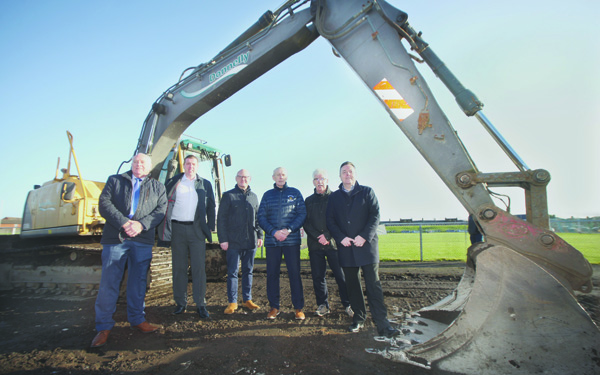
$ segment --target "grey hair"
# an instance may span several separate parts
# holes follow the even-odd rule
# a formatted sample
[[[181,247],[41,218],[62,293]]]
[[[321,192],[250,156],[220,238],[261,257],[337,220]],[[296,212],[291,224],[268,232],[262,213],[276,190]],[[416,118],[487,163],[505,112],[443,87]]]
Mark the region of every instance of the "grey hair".
[[[280,170],[280,169],[284,171],[287,176],[287,172],[286,168],[282,167],[278,167],[276,168],[275,168],[273,172],[273,176],[275,176],[276,175],[278,170]]]
[[[152,169],[152,160],[150,156],[146,154],[142,153],[137,153],[139,154],[136,154],[132,160],[132,161],[139,157],[142,158],[144,158],[146,162],[149,166],[150,169]]]
[[[313,179],[319,174],[323,175],[324,177],[328,179],[328,174],[327,170],[319,168],[318,168],[314,170],[312,174]]]

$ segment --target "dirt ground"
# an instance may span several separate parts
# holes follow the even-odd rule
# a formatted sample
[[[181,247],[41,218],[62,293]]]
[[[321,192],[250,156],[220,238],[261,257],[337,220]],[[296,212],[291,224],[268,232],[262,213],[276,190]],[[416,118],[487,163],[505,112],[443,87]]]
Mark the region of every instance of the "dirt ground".
[[[227,304],[225,280],[208,283],[207,298],[211,321],[200,320],[193,305],[184,315],[171,315],[174,306],[170,298],[153,301],[146,306],[147,321],[163,326],[157,333],[144,334],[131,330],[126,320],[125,304],[119,303],[115,316],[116,324],[105,347],[90,350],[89,345],[94,335],[94,297],[51,296],[28,293],[0,292],[0,374],[272,374],[353,374],[359,372],[367,374],[432,374],[432,372],[390,361],[380,356],[367,353],[364,348],[383,348],[387,345],[373,340],[376,329],[369,319],[364,330],[357,334],[346,332],[351,320],[343,311],[333,278],[329,278],[331,314],[321,318],[313,315],[316,305],[308,265],[304,263],[302,271],[306,308],[306,321],[295,321],[286,274],[282,274],[282,313],[275,321],[267,321],[266,274],[263,265],[257,265],[254,278],[253,300],[262,307],[256,313],[240,309],[230,316],[222,313]],[[461,277],[464,268],[458,263],[438,264],[382,264],[381,277],[390,319],[394,313],[413,311],[438,301],[454,289]],[[581,297],[580,301],[598,324],[600,316],[598,295]],[[594,285],[599,286],[599,273],[595,272]]]

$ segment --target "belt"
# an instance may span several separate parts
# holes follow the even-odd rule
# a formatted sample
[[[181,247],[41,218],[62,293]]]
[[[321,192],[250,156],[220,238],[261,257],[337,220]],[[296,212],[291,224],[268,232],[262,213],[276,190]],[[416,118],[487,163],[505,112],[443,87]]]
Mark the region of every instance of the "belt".
[[[172,219],[171,221],[174,223],[185,225],[193,225],[194,222],[192,221],[180,221]]]

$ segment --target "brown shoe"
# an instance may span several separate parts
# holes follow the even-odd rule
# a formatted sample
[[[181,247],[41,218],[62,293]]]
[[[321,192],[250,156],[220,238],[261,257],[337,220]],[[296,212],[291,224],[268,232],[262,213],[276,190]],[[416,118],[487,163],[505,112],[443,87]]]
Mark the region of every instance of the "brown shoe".
[[[272,308],[267,315],[267,319],[272,320],[273,320],[279,315],[280,311],[278,309],[274,308]]]
[[[237,310],[238,306],[238,304],[236,303],[229,303],[229,304],[225,310],[224,311],[225,314],[232,314]]]
[[[109,334],[110,334],[110,330],[100,330],[94,338],[90,346],[91,348],[95,348],[103,346],[106,344]]]
[[[256,310],[261,308],[250,300],[243,302],[243,306],[251,310]]]
[[[135,326],[131,326],[131,329],[135,329],[138,330],[143,333],[151,333],[156,331],[162,327],[154,325],[153,325],[145,321],[144,322],[140,324]]]
[[[302,311],[301,309],[296,309],[295,312],[295,319],[298,320],[305,320],[305,315]]]

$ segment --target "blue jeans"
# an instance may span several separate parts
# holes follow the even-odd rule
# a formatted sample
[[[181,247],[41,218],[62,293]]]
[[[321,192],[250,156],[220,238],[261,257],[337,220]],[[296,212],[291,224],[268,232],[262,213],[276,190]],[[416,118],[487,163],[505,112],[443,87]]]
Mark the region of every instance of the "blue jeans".
[[[317,305],[319,306],[325,304],[329,309],[327,281],[326,280],[327,262],[332,271],[337,284],[341,301],[344,307],[350,306],[344,274],[338,260],[338,250],[310,250],[309,254],[313,283]]]
[[[121,282],[126,266],[128,271],[127,284],[127,320],[133,326],[139,325],[145,321],[145,299],[147,284],[147,274],[152,258],[152,245],[142,243],[129,240],[125,240],[123,243],[114,245],[103,245],[102,258],[102,271],[100,285],[95,305],[97,331],[112,329],[115,323],[113,316],[115,312]]]
[[[252,293],[251,293],[253,277],[254,257],[255,259],[256,248],[247,250],[239,250],[230,248],[226,251],[227,267],[227,287],[228,303],[237,303],[238,299],[238,273],[240,261],[241,259],[242,285],[242,297],[244,302],[252,299]]]
[[[267,295],[269,303],[272,308],[280,309],[280,271],[282,255],[284,256],[288,273],[292,302],[295,309],[302,309],[304,306],[304,300],[302,282],[300,272],[300,245],[293,246],[273,247],[266,247],[267,278]]]

